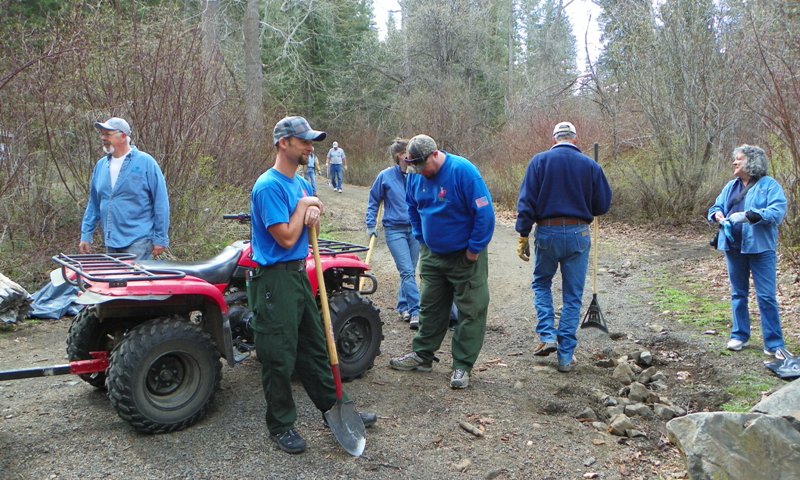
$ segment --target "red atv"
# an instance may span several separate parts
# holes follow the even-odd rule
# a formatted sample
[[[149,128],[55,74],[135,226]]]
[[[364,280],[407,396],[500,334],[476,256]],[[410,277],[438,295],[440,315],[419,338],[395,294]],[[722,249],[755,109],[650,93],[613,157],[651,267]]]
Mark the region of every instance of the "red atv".
[[[133,262],[128,254],[57,255],[52,259],[62,266],[51,275],[55,284],[60,278],[78,286],[82,292],[77,301],[87,307],[72,321],[67,340],[67,352],[73,368],[62,373],[77,373],[94,387],[107,389],[109,399],[120,416],[139,431],[153,433],[176,431],[190,426],[203,417],[220,383],[222,356],[232,366],[247,358],[253,349],[253,336],[249,325],[254,314],[248,309],[245,281],[247,273],[255,267],[250,241],[236,241],[214,258],[201,262],[148,261]],[[365,296],[376,292],[377,281],[356,253],[366,251],[367,247],[320,239],[319,245],[342,378],[349,380],[359,377],[372,367],[383,337],[379,309]],[[318,288],[312,254],[306,258],[306,268],[315,296]],[[249,213],[223,216],[244,223],[250,222]]]

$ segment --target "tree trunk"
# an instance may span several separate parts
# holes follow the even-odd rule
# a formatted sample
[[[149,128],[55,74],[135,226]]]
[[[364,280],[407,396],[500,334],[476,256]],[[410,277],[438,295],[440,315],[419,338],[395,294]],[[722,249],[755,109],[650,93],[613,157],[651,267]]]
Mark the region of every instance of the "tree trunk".
[[[246,73],[245,114],[247,121],[247,128],[254,138],[259,135],[263,135],[264,126],[263,103],[263,91],[264,75],[262,70],[260,32],[260,0],[248,0],[243,21],[245,68]]]

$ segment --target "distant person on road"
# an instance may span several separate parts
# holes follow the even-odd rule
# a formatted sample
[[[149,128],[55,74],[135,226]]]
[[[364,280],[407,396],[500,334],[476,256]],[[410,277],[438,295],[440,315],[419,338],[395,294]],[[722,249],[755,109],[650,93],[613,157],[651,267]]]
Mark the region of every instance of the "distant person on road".
[[[327,161],[329,169],[329,176],[331,180],[331,184],[334,189],[342,194],[343,176],[342,167],[346,172],[347,168],[346,154],[343,149],[339,148],[338,142],[333,142],[332,147],[327,154]]]
[[[409,323],[411,329],[416,330],[419,325],[419,292],[416,280],[416,267],[418,262],[420,245],[412,233],[406,200],[407,150],[408,139],[396,138],[389,148],[389,154],[395,165],[380,172],[370,189],[366,214],[366,229],[370,237],[376,235],[377,219],[379,207],[382,201],[384,208],[382,222],[386,243],[391,253],[400,276],[400,284],[396,309],[401,319]]]
[[[724,251],[731,288],[732,330],[726,349],[733,351],[739,351],[748,344],[750,337],[750,317],[748,307],[750,280],[752,274],[760,316],[765,354],[783,359],[783,354],[777,350],[785,348],[776,293],[777,271],[777,261],[776,257],[778,229],[786,214],[787,202],[782,188],[775,179],[767,175],[768,160],[763,148],[744,144],[733,150],[733,173],[735,178],[727,183],[708,212],[707,219],[720,224],[725,235],[719,234],[717,248]]]
[[[88,201],[82,223],[79,247],[80,253],[92,253],[93,236],[98,224],[102,225],[103,239],[107,253],[133,253],[137,260],[146,260],[161,255],[169,246],[169,231],[170,215],[168,194],[164,175],[153,157],[131,145],[131,129],[127,121],[117,117],[113,117],[104,122],[96,122],[94,126],[98,131],[106,155],[97,162],[91,178]]]
[[[448,330],[451,308],[454,300],[459,313],[459,324],[453,334],[451,345],[453,361],[450,388],[463,389],[469,385],[470,373],[483,345],[485,333],[489,299],[487,247],[493,235],[495,220],[491,196],[477,168],[465,158],[439,150],[434,139],[426,135],[416,135],[408,144],[407,172],[411,173],[407,181],[407,195],[408,211],[414,237],[420,242],[421,307],[420,312],[420,327],[412,343],[412,352],[390,360],[390,366],[398,370],[427,372],[432,370],[432,361]]]
[[[576,332],[578,328],[591,241],[589,225],[596,216],[602,215],[609,211],[612,193],[601,166],[577,149],[577,130],[571,122],[560,122],[554,128],[552,138],[554,145],[547,151],[535,155],[529,163],[520,188],[516,229],[520,235],[517,253],[522,260],[529,261],[530,251],[528,238],[534,223],[538,224],[535,231],[535,260],[532,286],[537,319],[536,331],[540,340],[533,353],[537,356],[546,356],[557,351],[558,362],[557,371],[564,373],[572,371],[577,340]],[[562,279],[562,310],[557,330],[551,289],[553,278],[560,266]]]
[[[312,150],[312,141],[322,141],[327,133],[313,130],[304,117],[290,116],[279,121],[273,129],[273,141],[277,151],[275,164],[258,178],[251,193],[251,211],[253,260],[259,265],[251,276],[248,289],[249,304],[256,315],[252,325],[257,353],[262,369],[262,384],[267,405],[266,422],[270,437],[282,451],[295,454],[305,451],[306,442],[295,428],[297,415],[292,393],[291,375],[296,371],[307,393],[317,408],[324,413],[334,406],[337,399],[319,312],[305,268],[305,260],[308,254],[308,228],[318,227],[323,206],[319,198],[309,195],[310,186],[306,180],[295,174],[299,165],[306,165]],[[360,416],[365,426],[372,426],[378,419],[374,413],[361,412]]]
[[[311,195],[316,196],[317,194],[316,177],[319,167],[314,147],[312,145],[311,149],[311,153],[308,157],[308,163],[305,167],[305,177],[309,183],[311,187]]]

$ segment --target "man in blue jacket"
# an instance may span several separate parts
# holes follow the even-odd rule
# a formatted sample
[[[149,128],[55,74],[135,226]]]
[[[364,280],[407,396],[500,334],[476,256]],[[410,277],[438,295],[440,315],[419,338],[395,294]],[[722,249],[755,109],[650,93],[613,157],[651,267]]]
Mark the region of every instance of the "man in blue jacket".
[[[428,372],[432,370],[432,361],[448,330],[450,310],[454,300],[459,312],[459,325],[453,334],[451,347],[453,360],[450,388],[465,389],[469,384],[470,373],[483,345],[489,300],[487,248],[493,234],[495,222],[491,196],[477,168],[465,158],[439,150],[434,140],[426,135],[417,135],[410,140],[408,147],[408,173],[406,201],[413,234],[420,243],[420,274],[422,281],[420,308],[420,327],[412,343],[412,352],[390,360],[390,366],[396,370]]]
[[[553,130],[553,148],[533,157],[528,166],[519,191],[516,230],[520,235],[517,255],[526,262],[530,257],[528,237],[534,223],[538,225],[535,232],[535,262],[532,286],[537,317],[536,331],[540,340],[533,353],[537,356],[545,356],[558,351],[558,372],[570,372],[573,368],[582,298],[591,244],[589,225],[595,216],[604,214],[610,209],[611,189],[600,165],[582,153],[576,145],[578,133],[571,122],[560,122]],[[556,330],[551,287],[553,278],[560,265],[562,278],[562,308],[559,324]]]
[[[102,227],[104,244],[108,253],[133,253],[139,261],[160,255],[170,245],[168,236],[170,213],[166,183],[160,167],[152,157],[131,145],[131,128],[126,120],[113,116],[105,122],[96,122],[95,127],[99,132],[106,155],[98,161],[93,172],[89,190],[89,197],[82,223],[79,247],[80,253],[92,253],[92,237],[99,223]]]

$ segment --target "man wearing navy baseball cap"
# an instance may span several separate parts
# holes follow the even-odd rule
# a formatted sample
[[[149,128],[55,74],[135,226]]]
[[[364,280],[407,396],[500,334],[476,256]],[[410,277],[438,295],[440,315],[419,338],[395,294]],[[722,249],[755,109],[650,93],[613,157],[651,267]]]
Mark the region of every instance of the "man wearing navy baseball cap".
[[[82,223],[79,249],[80,253],[91,253],[93,237],[98,224],[102,225],[103,242],[108,253],[133,253],[139,261],[160,255],[169,245],[169,223],[170,217],[168,193],[163,173],[153,157],[131,145],[131,128],[127,120],[114,116],[104,122],[97,121],[94,125],[100,137],[105,155],[96,164],[89,187],[89,197]]]
[[[252,324],[257,354],[262,366],[262,384],[267,405],[266,422],[271,439],[283,451],[294,454],[305,451],[306,442],[295,428],[297,414],[292,394],[291,374],[296,370],[308,395],[321,412],[329,411],[336,403],[336,394],[318,309],[305,268],[305,259],[308,254],[308,228],[318,228],[324,204],[312,192],[310,184],[296,173],[299,165],[307,165],[315,141],[322,141],[326,136],[325,132],[313,130],[304,117],[292,116],[281,119],[274,127],[273,140],[277,150],[275,164],[258,178],[251,193],[251,211],[253,260],[259,265],[251,276],[248,289],[249,303],[256,315]],[[375,413],[361,412],[361,417],[365,426],[372,426],[377,420]]]

